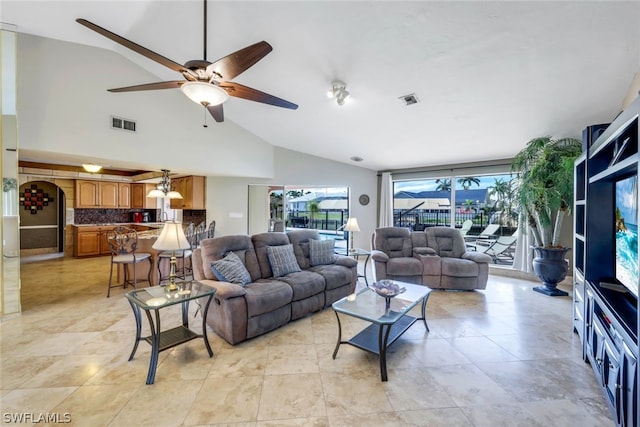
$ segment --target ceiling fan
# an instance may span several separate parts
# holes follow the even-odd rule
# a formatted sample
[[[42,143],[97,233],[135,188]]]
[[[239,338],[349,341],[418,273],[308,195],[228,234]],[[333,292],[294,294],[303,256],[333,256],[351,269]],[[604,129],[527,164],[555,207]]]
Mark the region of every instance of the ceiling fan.
[[[156,62],[182,74],[186,80],[165,81],[118,88],[108,89],[109,92],[125,92],[151,90],[180,88],[187,97],[205,107],[209,112],[216,122],[224,122],[223,102],[230,96],[290,109],[297,109],[298,105],[252,88],[230,81],[237,76],[255,64],[265,56],[272,51],[272,46],[265,41],[258,42],[228,55],[213,62],[207,61],[207,0],[204,0],[204,60],[191,60],[182,65],[82,18],[75,20],[80,24]]]

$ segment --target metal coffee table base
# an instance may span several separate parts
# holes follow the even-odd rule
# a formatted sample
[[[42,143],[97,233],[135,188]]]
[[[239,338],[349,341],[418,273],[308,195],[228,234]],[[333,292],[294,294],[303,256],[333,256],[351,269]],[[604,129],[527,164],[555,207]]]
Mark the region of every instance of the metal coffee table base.
[[[368,352],[378,355],[380,360],[381,381],[387,381],[386,353],[388,348],[392,344],[417,321],[422,320],[427,331],[429,330],[425,315],[426,304],[429,294],[422,300],[421,311],[421,317],[415,317],[408,315],[403,316],[399,320],[392,324],[372,324],[347,341],[341,341],[342,334],[340,318],[337,311],[333,311],[336,315],[338,323],[338,340],[333,355],[333,359],[335,359],[341,344],[349,344]]]

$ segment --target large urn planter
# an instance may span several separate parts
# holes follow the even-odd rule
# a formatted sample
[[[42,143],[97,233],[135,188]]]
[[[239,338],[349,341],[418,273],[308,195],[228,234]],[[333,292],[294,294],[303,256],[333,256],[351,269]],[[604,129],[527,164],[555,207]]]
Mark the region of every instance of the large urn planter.
[[[557,288],[557,284],[562,281],[566,277],[568,270],[568,264],[565,259],[566,254],[571,248],[553,248],[533,247],[536,255],[533,261],[533,269],[538,278],[543,282],[542,286],[534,287],[533,290],[549,296],[567,296],[568,293]]]

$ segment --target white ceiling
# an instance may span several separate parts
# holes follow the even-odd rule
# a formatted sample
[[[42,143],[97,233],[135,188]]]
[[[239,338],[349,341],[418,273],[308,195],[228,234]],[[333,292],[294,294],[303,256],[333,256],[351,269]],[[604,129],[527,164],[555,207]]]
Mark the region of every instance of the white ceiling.
[[[538,2],[314,1],[286,2],[210,1],[208,8],[208,60],[214,60],[263,39],[271,44],[274,52],[233,80],[299,104],[299,110],[293,111],[233,98],[225,103],[225,117],[273,145],[349,163],[352,156],[365,158],[357,165],[376,170],[395,169],[512,157],[528,140],[541,135],[580,137],[581,129],[590,124],[610,121],[616,116],[635,73],[640,70],[640,2]],[[17,31],[115,50],[158,76],[158,80],[178,80],[181,76],[112,42],[75,22],[80,16],[180,63],[203,57],[201,0],[165,1],[54,1],[2,0],[0,20],[17,26]],[[353,97],[342,108],[325,95],[335,78],[344,81]],[[408,108],[398,98],[414,92],[421,102]],[[150,83],[139,81],[104,81],[105,88]]]

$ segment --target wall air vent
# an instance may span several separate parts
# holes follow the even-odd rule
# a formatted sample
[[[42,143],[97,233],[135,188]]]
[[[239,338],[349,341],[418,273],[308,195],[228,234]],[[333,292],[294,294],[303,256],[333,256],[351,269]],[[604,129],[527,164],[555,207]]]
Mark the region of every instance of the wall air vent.
[[[111,116],[111,128],[134,132],[136,131],[136,122],[131,120],[126,119],[113,116]]]
[[[403,103],[404,101],[405,106],[408,106],[413,105],[418,103],[419,101],[415,95],[416,94],[410,94],[403,96],[399,97],[399,98]]]

